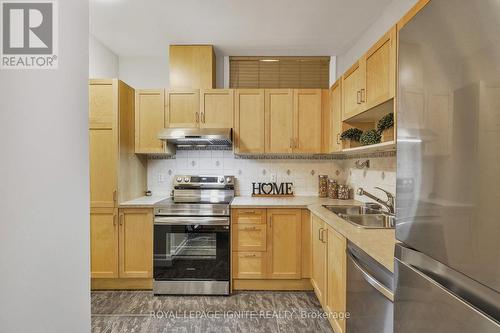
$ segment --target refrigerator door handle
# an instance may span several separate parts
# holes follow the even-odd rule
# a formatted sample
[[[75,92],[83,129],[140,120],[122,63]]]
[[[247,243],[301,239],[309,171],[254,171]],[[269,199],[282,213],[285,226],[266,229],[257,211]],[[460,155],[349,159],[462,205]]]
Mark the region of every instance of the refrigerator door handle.
[[[434,259],[420,252],[397,243],[395,250],[395,258],[436,283],[459,299],[471,305],[497,321],[500,319],[500,293],[497,292],[462,274]]]
[[[380,293],[392,302],[394,302],[394,295],[392,291],[390,290],[375,278],[371,275],[363,268],[361,264],[353,255],[350,251],[348,251],[348,255],[350,259],[355,267],[360,273],[367,283],[368,283]]]

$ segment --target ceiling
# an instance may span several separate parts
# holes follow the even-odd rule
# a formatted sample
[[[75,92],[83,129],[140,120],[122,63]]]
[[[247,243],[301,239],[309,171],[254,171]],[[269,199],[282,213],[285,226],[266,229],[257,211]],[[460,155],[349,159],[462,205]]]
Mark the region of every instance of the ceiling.
[[[340,55],[347,51],[357,38],[374,22],[391,0],[190,0],[90,0],[90,29],[93,34],[119,56],[161,56],[166,55],[169,44],[214,44],[218,54],[234,56],[253,55]]]

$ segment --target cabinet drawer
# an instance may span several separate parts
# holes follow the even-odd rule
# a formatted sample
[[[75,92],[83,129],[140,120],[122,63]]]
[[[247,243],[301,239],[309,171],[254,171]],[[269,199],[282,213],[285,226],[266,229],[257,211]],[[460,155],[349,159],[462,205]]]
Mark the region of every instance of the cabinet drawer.
[[[233,251],[266,251],[266,224],[256,224],[250,223],[248,224],[235,224],[233,227]]]
[[[233,223],[256,224],[266,224],[266,209],[234,209],[233,212],[233,220],[232,218]]]
[[[266,274],[266,253],[260,252],[233,252],[233,278],[238,279],[252,279],[265,278]]]

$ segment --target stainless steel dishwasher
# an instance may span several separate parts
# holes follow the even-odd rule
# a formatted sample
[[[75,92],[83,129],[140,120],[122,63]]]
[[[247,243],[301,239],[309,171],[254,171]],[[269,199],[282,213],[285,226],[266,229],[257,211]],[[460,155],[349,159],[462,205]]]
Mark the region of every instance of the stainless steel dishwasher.
[[[351,242],[349,242],[347,249],[347,312],[350,313],[350,318],[346,320],[347,328],[347,333],[393,333],[393,301],[394,297],[393,293],[394,279],[392,273]]]

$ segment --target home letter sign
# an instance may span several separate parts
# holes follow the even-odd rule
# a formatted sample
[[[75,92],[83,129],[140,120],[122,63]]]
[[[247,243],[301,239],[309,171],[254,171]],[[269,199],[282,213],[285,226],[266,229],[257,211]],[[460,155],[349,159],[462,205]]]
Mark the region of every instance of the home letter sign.
[[[252,183],[253,192],[252,196],[294,196],[293,187],[293,183],[279,183],[281,184],[273,183]]]

